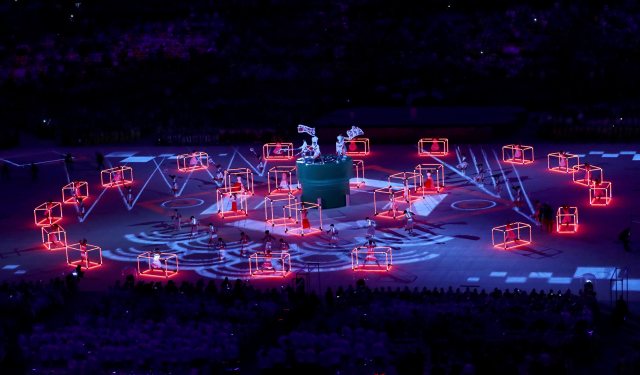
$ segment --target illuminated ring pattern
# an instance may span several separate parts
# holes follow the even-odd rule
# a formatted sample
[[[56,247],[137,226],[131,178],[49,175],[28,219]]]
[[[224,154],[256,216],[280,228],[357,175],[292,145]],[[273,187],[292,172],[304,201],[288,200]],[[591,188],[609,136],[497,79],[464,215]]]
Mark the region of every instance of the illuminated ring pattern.
[[[472,211],[489,209],[495,207],[497,203],[494,201],[482,199],[471,199],[467,200],[462,200],[454,202],[449,206],[454,209],[466,211]]]
[[[175,199],[163,202],[161,205],[162,207],[172,209],[183,209],[195,207],[202,205],[205,202],[201,199],[195,198],[178,198],[180,199]]]

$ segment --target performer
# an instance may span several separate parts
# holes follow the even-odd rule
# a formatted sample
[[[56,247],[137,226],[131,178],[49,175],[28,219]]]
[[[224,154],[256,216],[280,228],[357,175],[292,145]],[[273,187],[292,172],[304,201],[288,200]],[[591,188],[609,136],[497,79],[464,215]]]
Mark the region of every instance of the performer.
[[[174,208],[174,212],[173,219],[175,223],[175,229],[179,231],[180,229],[181,231],[181,220],[182,216],[178,210]]]
[[[563,205],[561,208],[561,217],[562,215],[561,223],[562,225],[567,226],[573,224],[573,219],[571,213],[570,215],[570,210],[568,205]]]
[[[482,163],[481,163],[476,164],[476,165],[478,169],[478,172],[474,179],[476,183],[480,183],[484,184],[485,175],[485,171]]]
[[[157,248],[156,247],[153,253],[153,259],[151,263],[151,267],[153,271],[153,269],[157,269],[162,270],[161,254],[160,250]]]
[[[290,247],[289,243],[282,238],[280,238],[279,243],[279,247],[281,252],[286,253],[288,253],[290,249]]]
[[[368,217],[367,216],[365,220],[366,222],[365,226],[366,228],[366,238],[369,239],[373,239],[375,236],[375,231],[376,223]]]
[[[340,135],[337,136],[336,148],[337,162],[342,159],[346,158],[346,149],[345,145],[344,136]]]
[[[338,231],[334,224],[330,224],[330,227],[328,231],[327,232],[330,236],[330,243],[331,247],[337,247],[338,237]]]
[[[44,212],[44,216],[50,225],[52,221],[52,212],[53,206],[54,208],[53,202],[50,201],[46,203]]]
[[[439,152],[440,150],[440,142],[438,141],[439,140],[435,138],[432,140],[431,151],[432,152]]]
[[[214,239],[217,238],[217,228],[212,224],[214,223],[209,223],[208,226],[208,231],[209,235],[208,246],[211,247],[214,245]]]
[[[320,147],[318,144],[318,137],[314,136],[313,138],[312,136],[312,143],[310,147],[312,151],[312,153],[311,157],[313,161],[314,162],[315,162],[320,159],[321,154]]]
[[[600,178],[595,178],[593,184],[595,188],[594,191],[594,195],[596,202],[600,202],[601,200],[605,198],[605,189],[601,187],[602,184]]]
[[[521,159],[522,162],[524,162],[524,155],[522,149],[523,148],[519,145],[514,145],[513,150],[513,160],[516,161],[517,159]]]
[[[195,216],[191,216],[190,219],[190,224],[191,228],[190,237],[192,237],[195,233],[197,236],[198,230],[198,222]]]
[[[58,242],[61,242],[59,236],[60,235],[59,230],[60,228],[58,224],[55,223],[51,225],[51,231],[48,235],[48,237],[47,241],[49,242],[50,246],[51,247],[55,246]]]
[[[77,203],[80,198],[81,200],[82,195],[81,186],[79,182],[78,181],[74,181],[73,183],[74,191],[74,195],[76,202]]]
[[[406,222],[405,223],[405,231],[408,231],[409,234],[413,234],[414,224],[414,213],[407,209],[405,211],[404,209],[404,214]]]
[[[78,214],[79,218],[84,218],[86,212],[83,198],[78,198],[77,202],[78,206]]]
[[[224,170],[223,170],[221,165],[217,165],[217,170],[214,179],[215,184],[219,187],[222,187],[224,183]]]
[[[222,238],[218,236],[218,240],[216,244],[216,249],[218,250],[219,260],[222,261],[225,257],[224,252],[226,248],[226,244]]]
[[[433,190],[433,180],[431,172],[427,172],[426,177],[426,179],[424,185],[424,189],[427,191]]]
[[[378,267],[381,267],[377,258],[375,254],[375,249],[377,245],[373,239],[369,239],[365,246],[366,246],[366,254],[362,267],[363,268],[366,266],[367,262],[372,261],[376,263]]]
[[[591,180],[591,165],[588,163],[584,163],[584,171],[585,169],[584,181],[585,181],[587,185],[591,185],[592,181]]]
[[[240,243],[241,245],[240,256],[244,257],[245,255],[245,247],[247,247],[248,243],[250,240],[249,236],[243,232],[241,232],[240,235]]]
[[[262,240],[262,241],[264,245],[264,251],[271,251],[273,245],[273,241],[276,239],[271,235],[269,230],[267,230],[265,231],[265,235]]]
[[[84,264],[85,262],[85,264],[88,269],[88,261],[87,242],[86,238],[83,238],[83,239],[79,241],[79,245],[81,253],[81,259]]]
[[[397,203],[394,195],[390,190],[389,198],[390,200],[389,205],[389,209],[388,213],[391,217],[395,218],[396,217],[397,207]]]
[[[262,267],[262,271],[268,271],[273,272],[274,268],[272,262],[272,253],[270,249],[265,251],[265,255],[264,260]]]
[[[264,161],[261,159],[258,164],[256,168],[261,174],[263,170],[265,166],[265,165]]]
[[[462,156],[461,162],[455,167],[460,170],[461,170],[462,174],[465,175],[466,175],[466,170],[468,166],[468,162],[466,160],[466,156]]]
[[[506,242],[512,242],[516,243],[520,240],[519,239],[514,228],[512,223],[508,223],[505,228],[506,236]]]
[[[123,169],[122,167],[118,167],[114,174],[114,180],[112,184],[112,185],[116,185],[122,182],[123,180]]]
[[[566,152],[562,151],[560,151],[559,154],[559,158],[558,162],[559,166],[559,169],[563,170],[568,171],[567,162],[567,156]]]
[[[178,191],[177,176],[175,175],[169,175],[169,176],[171,180],[171,188],[174,197],[177,197]]]
[[[281,142],[278,141],[276,144],[274,149],[272,153],[276,155],[278,155],[282,154],[283,151]]]
[[[245,186],[244,185],[242,181],[242,177],[241,176],[237,176],[236,181],[233,185],[232,187],[232,191],[234,192],[238,192],[241,194],[245,194],[246,192]]]
[[[230,197],[231,203],[231,211],[233,212],[237,212],[238,210],[237,200],[237,196],[234,192]]]
[[[192,170],[193,169],[198,166],[199,162],[197,155],[196,156],[195,152],[191,154],[189,161],[189,166]]]
[[[127,193],[127,202],[129,206],[131,206],[133,202],[132,190],[131,185],[129,185],[126,187]]]
[[[310,229],[311,227],[310,222],[308,218],[308,210],[305,208],[301,210],[302,227],[303,231],[305,229]]]
[[[288,191],[292,189],[290,189],[289,178],[290,174],[286,172],[283,172],[281,176],[281,179],[279,185],[280,190],[286,190]]]

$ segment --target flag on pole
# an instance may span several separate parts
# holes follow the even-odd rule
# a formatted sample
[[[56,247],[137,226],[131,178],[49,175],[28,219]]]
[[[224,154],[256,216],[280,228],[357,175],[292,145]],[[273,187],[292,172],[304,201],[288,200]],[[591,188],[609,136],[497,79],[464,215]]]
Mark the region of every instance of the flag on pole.
[[[352,126],[351,129],[346,132],[348,140],[351,140],[356,137],[364,134],[364,131],[358,127],[354,126]]]
[[[305,133],[315,136],[315,129],[305,125],[299,124],[297,127],[298,134],[299,133]]]

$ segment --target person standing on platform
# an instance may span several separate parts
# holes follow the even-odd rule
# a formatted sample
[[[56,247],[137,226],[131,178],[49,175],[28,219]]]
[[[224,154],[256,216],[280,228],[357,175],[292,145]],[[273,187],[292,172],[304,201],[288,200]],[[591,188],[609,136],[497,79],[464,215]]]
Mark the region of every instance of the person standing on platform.
[[[375,231],[376,223],[368,217],[367,216],[365,220],[366,222],[365,226],[366,228],[366,238],[369,239],[373,239],[375,236]]]
[[[191,216],[190,219],[190,225],[191,229],[190,233],[190,237],[194,237],[193,236],[198,234],[198,222],[195,216]]]
[[[405,211],[404,209],[405,223],[405,229],[409,234],[413,234],[414,224],[414,213],[407,209]]]
[[[285,239],[281,238],[280,237],[279,243],[280,251],[284,253],[288,253],[290,249],[290,245],[289,244]]]
[[[244,232],[242,231],[240,234],[240,246],[241,244],[240,256],[243,257],[246,255],[246,251],[245,248],[247,247],[250,240],[249,236]]]
[[[209,235],[208,246],[211,247],[214,245],[214,242],[217,237],[217,230],[213,223],[209,223],[208,226],[208,231]]]
[[[362,267],[364,268],[368,262],[372,261],[376,263],[379,268],[380,264],[375,254],[375,249],[377,245],[374,240],[370,239],[366,245],[366,254]]]
[[[330,224],[330,227],[328,231],[327,232],[330,236],[330,240],[329,242],[330,246],[334,248],[337,247],[338,237],[338,230],[335,226],[334,224]]]
[[[224,260],[225,256],[224,253],[226,248],[226,244],[222,238],[218,236],[218,240],[216,244],[216,250],[218,250],[219,259],[220,261]]]

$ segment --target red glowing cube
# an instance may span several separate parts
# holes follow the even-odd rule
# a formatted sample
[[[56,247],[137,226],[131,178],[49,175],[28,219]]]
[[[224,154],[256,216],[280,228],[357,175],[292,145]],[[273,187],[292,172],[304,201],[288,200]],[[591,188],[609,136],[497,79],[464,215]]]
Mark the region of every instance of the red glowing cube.
[[[392,248],[385,246],[378,246],[370,248],[363,246],[354,248],[351,252],[351,256],[352,270],[357,271],[367,271],[371,272],[382,271],[389,271],[392,266]],[[379,264],[382,260],[383,264]]]
[[[50,226],[45,226],[41,227],[42,241],[44,247],[48,250],[59,250],[66,249],[67,245],[67,239],[66,232],[59,224],[54,224]]]
[[[345,140],[346,151],[346,155],[353,156],[367,156],[370,152],[370,142],[369,138],[355,138],[351,140]]]
[[[127,166],[118,166],[101,171],[101,183],[103,187],[111,187],[129,185],[133,185],[133,177],[132,168]]]
[[[351,187],[358,188],[365,184],[364,175],[365,169],[363,160],[353,160],[354,173],[355,177],[351,179],[350,184]]]
[[[218,214],[222,219],[230,219],[248,216],[247,195],[237,193],[234,188],[218,188],[216,191]]]
[[[207,169],[209,166],[209,155],[205,152],[194,152],[187,154],[182,154],[177,156],[177,167],[179,171],[184,172],[188,172]]]
[[[580,164],[573,167],[573,182],[577,184],[589,187],[598,181],[603,181],[603,171],[600,167],[592,165],[586,163],[584,164]]]
[[[534,162],[534,148],[530,146],[515,144],[510,144],[502,147],[502,161],[508,163],[526,165]]]
[[[285,195],[294,194],[300,191],[299,186],[299,182],[297,181],[296,166],[274,166],[268,170],[268,195]],[[295,176],[295,182],[294,179],[294,174]]]
[[[273,252],[269,253],[265,252],[256,252],[258,253],[251,254],[249,258],[249,272],[251,277],[286,277],[291,270],[291,265],[290,254],[287,252]]]
[[[520,222],[515,222],[504,225],[495,227],[492,230],[492,245],[496,248],[507,250],[530,244],[532,243],[531,234],[531,226],[528,224]]]
[[[252,171],[248,168],[232,168],[224,171],[224,186],[232,191],[238,194],[243,194],[254,195],[254,176]]]
[[[148,252],[143,252],[137,256],[137,262],[138,274],[144,276],[168,278],[178,274],[179,268],[179,263],[177,254],[171,253],[159,253],[150,251]]]
[[[416,189],[416,193],[424,195],[427,194],[438,194],[444,189],[444,168],[442,164],[419,164],[414,169],[415,172],[421,175],[420,181],[422,181],[422,185]]]
[[[447,138],[421,138],[418,143],[418,152],[419,156],[446,156],[449,151],[449,142]]]
[[[296,199],[291,193],[285,197],[280,198],[274,197],[265,197],[264,201],[265,215],[265,222],[273,227],[278,226],[291,226],[296,224],[296,219],[290,216],[278,216],[282,213],[283,215],[291,212],[286,210],[285,207],[295,204]]]
[[[89,196],[88,185],[87,181],[74,181],[62,187],[62,193],[63,203],[68,204],[75,204],[80,199],[85,199]]]
[[[569,153],[553,152],[548,154],[548,170],[556,172],[567,173],[574,173],[574,167],[580,164],[580,159],[578,155],[571,154]]]
[[[578,229],[578,208],[571,206],[566,206],[557,208],[556,219],[556,233],[577,233]]]
[[[597,181],[592,184],[589,188],[589,198],[591,206],[605,206],[610,204],[612,197],[612,183],[608,181]]]
[[[322,227],[323,223],[322,212],[322,208],[320,204],[305,202],[297,202],[283,207],[283,216],[294,218],[294,224],[291,224],[285,221],[285,233],[299,234],[301,236],[319,233],[323,231]]]
[[[37,226],[49,226],[57,223],[61,221],[63,216],[62,211],[62,206],[61,202],[46,202],[34,208],[34,221]]]
[[[294,157],[294,150],[293,143],[283,142],[278,142],[274,143],[267,143],[263,145],[263,160],[292,160]]]
[[[74,243],[72,244],[68,244],[66,248],[66,254],[67,264],[75,267],[79,265],[85,269],[93,269],[102,265],[102,251],[100,247],[95,245],[89,244],[84,245],[79,243]]]

